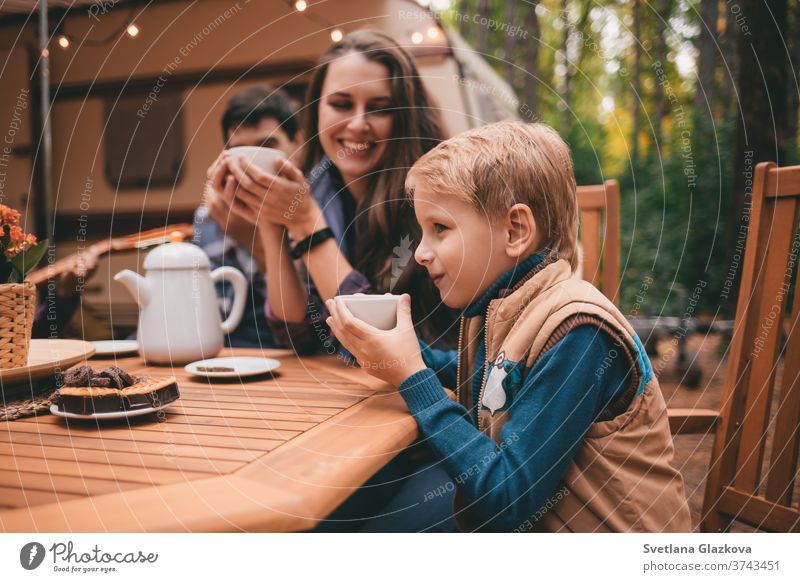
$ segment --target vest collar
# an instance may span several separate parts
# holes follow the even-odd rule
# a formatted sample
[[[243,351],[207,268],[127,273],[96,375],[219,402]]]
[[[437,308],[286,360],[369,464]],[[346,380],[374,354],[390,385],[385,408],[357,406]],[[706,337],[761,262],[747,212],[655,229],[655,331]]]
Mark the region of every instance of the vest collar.
[[[505,297],[518,288],[543,267],[557,259],[557,255],[548,249],[544,249],[525,259],[503,274],[474,302],[465,309],[464,316],[468,318],[483,314],[493,299]]]

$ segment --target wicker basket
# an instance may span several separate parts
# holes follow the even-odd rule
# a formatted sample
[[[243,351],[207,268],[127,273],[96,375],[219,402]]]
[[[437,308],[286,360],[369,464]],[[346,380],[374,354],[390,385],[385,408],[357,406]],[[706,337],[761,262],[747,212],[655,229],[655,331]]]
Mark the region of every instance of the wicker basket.
[[[35,287],[32,283],[26,281],[20,284],[0,284],[0,369],[6,369],[26,366],[28,361],[28,354],[35,309],[36,296]]]

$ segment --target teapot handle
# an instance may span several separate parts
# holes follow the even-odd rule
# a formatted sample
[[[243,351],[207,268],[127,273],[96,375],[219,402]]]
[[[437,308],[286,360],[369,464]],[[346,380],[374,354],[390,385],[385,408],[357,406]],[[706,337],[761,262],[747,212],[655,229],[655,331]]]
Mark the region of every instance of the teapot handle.
[[[228,317],[221,324],[221,329],[224,334],[228,334],[237,328],[240,322],[244,311],[247,289],[247,282],[243,274],[238,270],[232,267],[224,266],[214,270],[210,275],[213,282],[217,283],[223,280],[227,280],[232,286],[234,291],[233,304]]]

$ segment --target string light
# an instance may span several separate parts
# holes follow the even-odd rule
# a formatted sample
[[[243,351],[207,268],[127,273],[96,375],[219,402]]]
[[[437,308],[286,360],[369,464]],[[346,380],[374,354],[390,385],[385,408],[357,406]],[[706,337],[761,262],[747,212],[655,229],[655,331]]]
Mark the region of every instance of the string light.
[[[69,48],[71,43],[69,39],[66,35],[62,34],[61,34],[57,36],[56,41],[59,46],[63,49],[65,49],[65,50]]]
[[[343,38],[343,33],[340,29],[336,28],[331,31],[330,36],[333,42],[338,42],[342,40]]]
[[[421,44],[424,38],[422,33],[418,32],[414,32],[411,37],[412,42],[415,44]]]
[[[301,12],[305,11],[308,6],[306,1],[304,0],[297,0],[294,4],[295,9],[299,12]]]
[[[41,53],[41,54],[43,58],[48,58],[49,56],[49,49],[45,48],[44,48]]]
[[[432,26],[428,28],[427,32],[427,36],[431,39],[436,39],[439,35],[439,28],[436,26]]]
[[[131,38],[135,38],[139,35],[141,30],[139,26],[131,21],[126,28],[126,32]]]

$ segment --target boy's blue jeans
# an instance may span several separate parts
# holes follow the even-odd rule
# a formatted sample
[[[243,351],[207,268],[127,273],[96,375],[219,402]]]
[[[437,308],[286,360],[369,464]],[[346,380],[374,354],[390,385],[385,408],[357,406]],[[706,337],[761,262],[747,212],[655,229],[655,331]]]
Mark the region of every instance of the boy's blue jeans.
[[[426,446],[415,444],[401,453],[360,488],[326,519],[315,528],[313,532],[361,532],[384,533],[442,532],[457,532],[453,519],[453,500],[455,488],[451,480]]]

